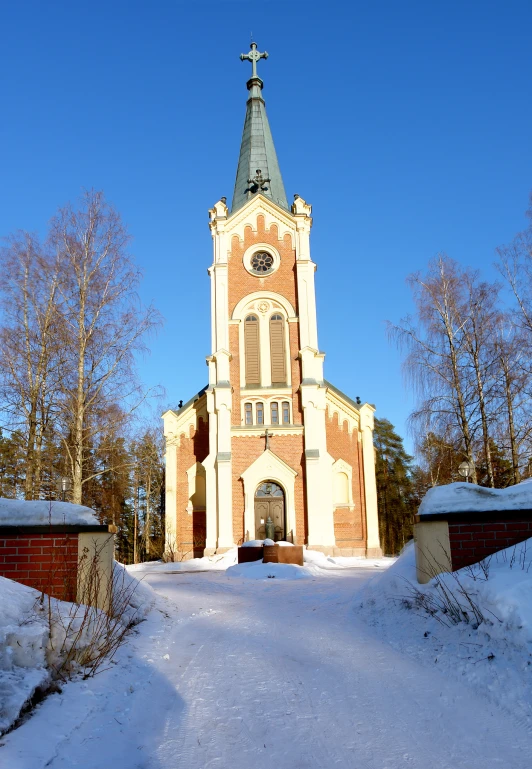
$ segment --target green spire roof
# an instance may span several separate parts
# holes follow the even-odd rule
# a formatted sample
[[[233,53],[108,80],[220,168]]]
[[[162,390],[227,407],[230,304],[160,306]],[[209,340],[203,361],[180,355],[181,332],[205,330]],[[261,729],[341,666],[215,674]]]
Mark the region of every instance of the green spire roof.
[[[251,51],[247,54],[241,54],[241,60],[250,60],[252,64],[252,78],[246,83],[250,94],[248,99],[235,185],[231,209],[232,213],[237,210],[256,194],[260,193],[269,198],[275,203],[288,210],[288,204],[270,128],[262,95],[263,82],[256,74],[256,63],[261,58],[267,58],[267,53],[258,53],[256,43],[251,43]]]

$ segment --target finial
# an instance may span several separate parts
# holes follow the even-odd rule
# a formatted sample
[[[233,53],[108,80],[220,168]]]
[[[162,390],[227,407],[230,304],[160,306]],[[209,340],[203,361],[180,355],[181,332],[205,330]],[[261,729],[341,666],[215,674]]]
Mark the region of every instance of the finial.
[[[267,52],[259,52],[257,49],[257,45],[255,42],[251,42],[250,46],[250,50],[248,54],[241,54],[239,58],[243,61],[248,60],[252,63],[252,78],[258,78],[256,64],[261,58],[265,59],[269,57]]]

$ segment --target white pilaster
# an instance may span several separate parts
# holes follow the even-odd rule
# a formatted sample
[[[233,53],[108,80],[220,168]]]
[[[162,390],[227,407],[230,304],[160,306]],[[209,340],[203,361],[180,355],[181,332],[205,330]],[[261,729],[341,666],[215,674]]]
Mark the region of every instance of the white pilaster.
[[[326,396],[326,387],[316,385],[301,385],[302,403],[304,411],[307,509],[308,517],[308,546],[328,552],[335,546],[332,474],[332,459],[327,451],[325,418]]]
[[[165,521],[165,531],[166,551],[168,555],[175,555],[177,548],[177,500],[176,496],[177,476],[177,459],[176,436],[170,433],[165,434],[166,441],[165,464],[165,508],[166,512]]]
[[[300,339],[301,349],[308,347],[318,351],[317,321],[314,276],[316,265],[312,262],[310,254],[310,230],[312,225],[311,208],[301,197],[297,195],[292,206],[292,212],[296,221],[296,265],[299,315]]]
[[[380,544],[378,518],[377,493],[375,467],[375,454],[373,441],[374,419],[374,409],[367,403],[360,407],[362,442],[362,451],[364,474],[367,540],[367,555],[373,557],[382,555]]]
[[[209,454],[204,463],[206,469],[207,547],[208,552],[233,547],[232,502],[231,424],[232,392],[230,381],[229,325],[228,308],[228,259],[225,229],[228,211],[224,198],[210,210],[210,227],[213,240],[213,264],[210,269],[212,284],[211,310],[212,314],[212,354],[209,359],[210,385],[208,396],[209,412]]]
[[[205,555],[211,555],[215,553],[216,549],[218,536],[217,515],[217,484],[215,459],[217,451],[217,417],[214,406],[214,392],[210,387],[206,394],[207,398],[207,408],[209,424],[209,454],[203,462],[206,473],[206,540]],[[214,368],[212,360],[209,360],[209,367],[210,371]]]

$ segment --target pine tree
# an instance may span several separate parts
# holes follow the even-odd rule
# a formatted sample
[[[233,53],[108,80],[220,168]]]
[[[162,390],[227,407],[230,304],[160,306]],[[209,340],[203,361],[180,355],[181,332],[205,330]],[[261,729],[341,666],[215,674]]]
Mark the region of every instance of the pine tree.
[[[375,419],[374,441],[376,450],[376,473],[381,546],[386,554],[397,554],[412,535],[412,520],[417,508],[412,481],[413,459],[405,451],[402,438],[396,433],[393,425],[387,419]]]

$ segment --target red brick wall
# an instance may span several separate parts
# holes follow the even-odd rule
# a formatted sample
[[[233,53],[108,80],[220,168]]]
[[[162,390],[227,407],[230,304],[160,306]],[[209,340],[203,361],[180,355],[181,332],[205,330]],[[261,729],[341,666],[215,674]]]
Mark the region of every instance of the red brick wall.
[[[74,534],[43,533],[39,534],[0,535],[0,576],[8,578],[37,589],[62,600],[74,601],[76,597],[78,554],[78,535]]]
[[[361,452],[357,430],[349,433],[347,420],[340,426],[337,412],[330,418],[329,408],[326,410],[326,426],[327,448],[329,453],[335,460],[342,459],[352,467],[352,490],[354,509],[338,508],[334,510],[334,522],[336,546],[342,548],[365,547],[366,540],[365,521],[365,509],[363,489],[363,480],[361,460]]]
[[[298,313],[297,300],[295,264],[296,256],[290,235],[286,234],[283,239],[279,239],[277,226],[272,224],[268,231],[265,227],[265,216],[258,214],[257,219],[257,230],[255,231],[249,226],[245,228],[243,243],[236,234],[231,241],[231,255],[229,261],[228,281],[229,297],[229,316],[230,318],[236,305],[245,295],[261,290],[270,290],[286,297]],[[243,254],[255,243],[264,243],[272,245],[279,252],[281,261],[279,267],[273,274],[259,278],[248,273],[243,264]]]
[[[306,499],[304,485],[304,456],[303,435],[273,435],[270,439],[270,449],[298,473],[295,480],[296,539],[298,544],[307,543],[307,518]],[[244,489],[243,482],[240,476],[261,454],[264,450],[264,439],[257,436],[233,436],[232,441],[233,499],[233,527],[235,542],[239,543],[245,538],[244,523]],[[252,530],[249,535],[252,540],[256,534]]]
[[[492,554],[532,537],[532,518],[524,519],[504,517],[505,519],[480,522],[468,522],[452,523],[449,518],[449,535],[451,551],[452,569],[456,570],[480,561]]]
[[[177,537],[178,541],[176,545],[181,554],[188,553],[190,557],[198,557],[203,556],[206,523],[204,511],[194,511],[192,515],[188,514],[187,507],[189,500],[189,494],[187,470],[196,462],[202,462],[208,455],[209,445],[208,422],[199,417],[197,431],[190,427],[188,435],[184,433],[180,435],[176,453],[177,457],[176,508]]]
[[[232,238],[228,273],[229,317],[231,317],[236,305],[244,296],[260,290],[270,290],[287,298],[297,313],[296,256],[290,235],[286,234],[283,239],[279,239],[277,226],[272,224],[269,230],[265,230],[265,216],[257,215],[257,230],[253,231],[251,227],[246,227],[242,243],[237,235]],[[279,268],[271,275],[260,278],[249,274],[243,264],[243,253],[255,243],[269,243],[280,252],[281,262]],[[230,324],[229,331],[230,350],[232,357],[230,364],[230,375],[233,388],[233,398],[232,425],[242,425],[241,406],[240,374],[239,339],[239,326]],[[293,420],[294,424],[302,424],[302,419],[298,390],[301,378],[301,363],[299,359],[299,322],[289,323],[289,339],[292,382],[292,398]]]

